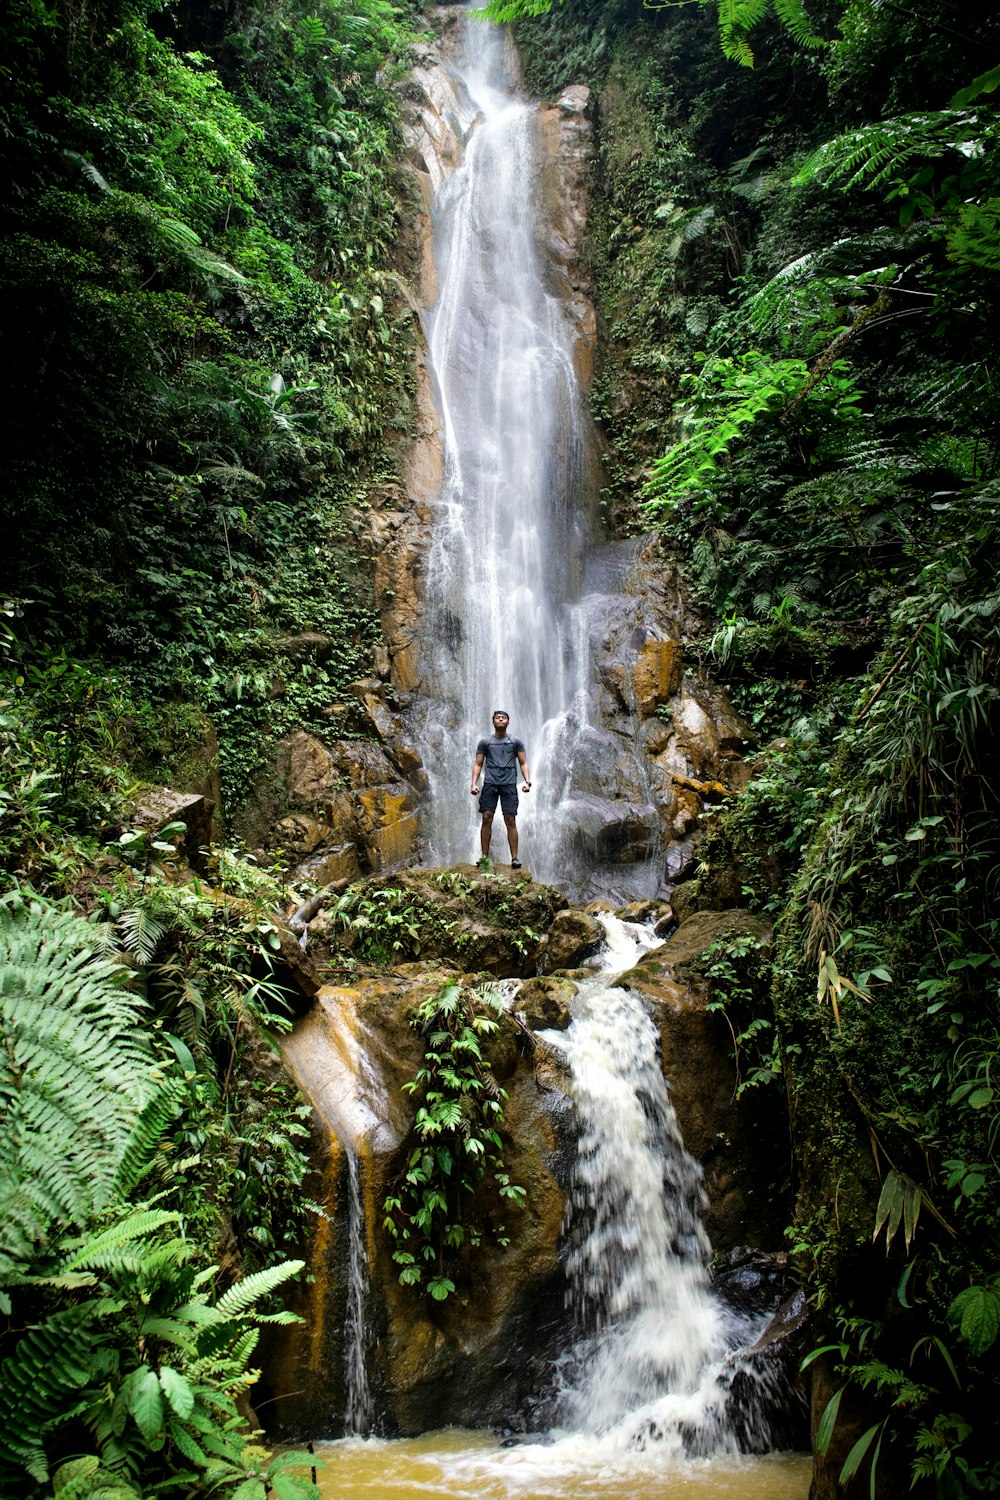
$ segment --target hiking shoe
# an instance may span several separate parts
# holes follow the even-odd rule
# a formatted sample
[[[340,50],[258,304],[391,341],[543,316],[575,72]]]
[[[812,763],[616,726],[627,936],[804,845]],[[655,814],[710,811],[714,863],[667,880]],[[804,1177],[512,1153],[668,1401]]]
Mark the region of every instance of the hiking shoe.
[[[514,858],[511,861],[511,868],[517,870],[523,868],[521,863],[518,859]]]

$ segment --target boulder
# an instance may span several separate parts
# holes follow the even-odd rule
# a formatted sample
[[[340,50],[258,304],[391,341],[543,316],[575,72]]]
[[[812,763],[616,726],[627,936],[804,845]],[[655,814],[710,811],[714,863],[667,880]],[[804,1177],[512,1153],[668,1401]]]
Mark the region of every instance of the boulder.
[[[163,829],[174,823],[183,823],[185,832],[179,835],[172,835],[168,841],[174,845],[179,858],[196,871],[203,871],[212,836],[213,805],[203,794],[183,792],[164,786],[143,788],[140,792],[132,819],[133,826],[154,837]]]
[[[564,803],[561,810],[564,820],[573,832],[574,841],[583,852],[600,862],[625,863],[648,859],[657,852],[660,842],[660,823],[656,808],[648,804],[610,801],[594,796],[580,796]]]
[[[516,1010],[522,1014],[527,1025],[533,1030],[556,1029],[563,1030],[571,1023],[570,1004],[577,988],[568,978],[540,977],[530,980],[517,991],[514,1003]]]
[[[555,970],[575,968],[598,951],[605,941],[604,930],[594,916],[574,908],[557,913],[550,927],[540,958],[543,973],[551,973]]]

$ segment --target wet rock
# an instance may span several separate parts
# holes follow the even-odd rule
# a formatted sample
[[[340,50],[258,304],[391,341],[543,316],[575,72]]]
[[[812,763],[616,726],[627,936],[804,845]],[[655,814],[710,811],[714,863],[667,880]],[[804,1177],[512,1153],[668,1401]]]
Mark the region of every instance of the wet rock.
[[[541,105],[538,114],[540,157],[541,226],[549,279],[568,314],[575,331],[574,356],[577,378],[585,391],[592,385],[596,352],[596,316],[591,295],[592,275],[584,244],[595,155],[592,94],[585,85],[571,85],[564,89],[554,105]]]
[[[596,918],[582,911],[571,909],[557,913],[550,927],[544,947],[540,955],[540,961],[543,972],[550,973],[555,970],[578,967],[584,960],[597,952],[604,943],[605,933]]]
[[[738,1313],[759,1316],[776,1313],[778,1308],[797,1290],[795,1277],[787,1253],[766,1251],[746,1246],[737,1246],[717,1258],[712,1267],[711,1280],[713,1289]]]
[[[570,1004],[577,988],[569,979],[548,976],[531,979],[518,990],[514,1003],[517,1010],[523,1014],[526,1024],[533,1030],[555,1029],[564,1030],[571,1021]]]
[[[683,673],[683,651],[679,641],[672,639],[663,640],[651,639],[643,643],[632,671],[632,690],[637,710],[644,716],[652,715],[660,705],[666,704],[679,689]]]
[[[438,1426],[442,1412],[467,1425],[497,1425],[544,1377],[558,1337],[566,1288],[558,1250],[572,1147],[572,1112],[555,1069],[540,1087],[528,1052],[518,1045],[519,1030],[508,1017],[496,1044],[505,1049],[504,1158],[512,1180],[527,1188],[527,1207],[518,1210],[487,1194],[479,1209],[492,1234],[510,1239],[506,1249],[490,1239],[466,1258],[459,1272],[462,1295],[440,1305],[400,1285],[388,1237],[377,1233],[368,1239],[373,1394],[385,1429],[409,1435]],[[409,1022],[415,1003],[433,993],[452,973],[431,963],[408,975],[394,974],[322,989],[315,1008],[282,1042],[287,1068],[314,1105],[314,1150],[319,1173],[315,1194],[330,1217],[320,1221],[308,1247],[313,1281],[295,1294],[308,1322],[282,1331],[266,1351],[262,1392],[271,1433],[293,1438],[331,1429],[331,1414],[344,1410],[348,1224],[347,1149],[360,1157],[360,1183],[366,1222],[381,1223],[383,1198],[395,1189],[407,1158],[413,1105],[401,1087],[419,1068],[424,1043]]]
[[[280,846],[291,853],[303,856],[310,854],[331,836],[331,829],[302,814],[287,817],[279,821],[274,830],[275,837]]]
[[[622,863],[645,860],[658,850],[660,839],[660,824],[656,808],[648,804],[608,801],[592,796],[575,798],[563,804],[562,812],[565,823],[572,830],[575,842],[582,850],[599,861]]]
[[[664,902],[655,900],[637,900],[617,909],[616,914],[621,920],[628,922],[649,925],[662,922],[664,917],[671,917],[670,908]]]
[[[648,953],[617,982],[643,995],[660,1033],[664,1069],[686,1147],[702,1165],[708,1204],[704,1217],[705,1229],[716,1252],[750,1244],[756,1249],[780,1242],[785,1207],[781,1197],[782,1163],[787,1157],[787,1123],[776,1090],[757,1088],[736,1099],[737,1077],[731,1033],[722,1014],[705,1009],[712,992],[703,975],[707,953],[714,943],[731,936],[749,936],[764,944],[770,936],[767,922],[747,911],[698,912],[687,918],[664,945]]]

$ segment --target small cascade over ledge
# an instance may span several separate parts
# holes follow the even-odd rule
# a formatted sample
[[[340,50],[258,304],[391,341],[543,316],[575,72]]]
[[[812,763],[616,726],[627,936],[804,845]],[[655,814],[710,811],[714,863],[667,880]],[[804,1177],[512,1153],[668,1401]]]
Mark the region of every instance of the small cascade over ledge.
[[[734,1375],[746,1372],[737,1352],[755,1342],[766,1319],[739,1316],[711,1293],[707,1268],[711,1249],[699,1218],[704,1199],[700,1168],[685,1148],[662,1070],[656,1030],[639,996],[617,983],[618,974],[659,944],[649,930],[607,915],[599,918],[608,938],[600,974],[580,985],[569,1030],[542,1034],[565,1055],[570,1067],[579,1141],[567,1198],[565,1238],[571,1314],[577,1331],[575,1345],[560,1367],[554,1425],[565,1432],[587,1434],[613,1449],[660,1444],[671,1457],[735,1454],[743,1447],[766,1449],[768,1390],[762,1375],[741,1380],[738,1418],[730,1398]]]

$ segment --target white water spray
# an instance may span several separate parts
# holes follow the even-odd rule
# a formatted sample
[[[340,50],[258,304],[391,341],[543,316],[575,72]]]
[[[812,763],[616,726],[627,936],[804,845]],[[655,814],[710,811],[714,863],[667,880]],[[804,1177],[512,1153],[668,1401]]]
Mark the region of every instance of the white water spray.
[[[567,628],[566,605],[579,588],[583,543],[592,523],[594,478],[588,473],[586,416],[574,373],[572,336],[559,300],[547,290],[536,241],[538,163],[535,108],[516,95],[512,56],[501,30],[467,19],[463,61],[456,72],[478,111],[461,166],[442,187],[435,208],[435,255],[441,295],[427,322],[430,362],[436,378],[445,447],[445,486],[438,502],[427,572],[426,716],[419,728],[430,785],[430,806],[424,820],[433,859],[448,864],[473,857],[477,822],[467,786],[476,741],[490,732],[491,711],[502,707],[511,714],[511,734],[526,742],[536,786],[521,808],[530,824],[530,868],[544,879],[563,872],[550,749],[586,671]]]
[[[571,1070],[578,1121],[578,1154],[568,1197],[566,1232],[572,1309],[580,1336],[565,1366],[558,1408],[561,1428],[597,1439],[614,1450],[654,1442],[672,1456],[737,1453],[739,1446],[730,1413],[729,1386],[737,1367],[729,1356],[758,1334],[753,1322],[735,1317],[710,1292],[707,1269],[710,1249],[698,1215],[703,1202],[700,1168],[684,1147],[659,1060],[656,1030],[639,996],[614,984],[614,975],[656,942],[647,931],[609,916],[601,919],[608,937],[604,973],[581,985],[571,1026],[565,1033],[545,1033],[548,1040],[564,1051]],[[743,1430],[761,1419],[745,1410],[739,1414]]]

